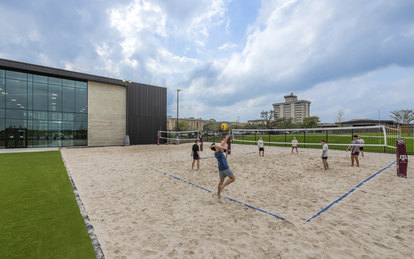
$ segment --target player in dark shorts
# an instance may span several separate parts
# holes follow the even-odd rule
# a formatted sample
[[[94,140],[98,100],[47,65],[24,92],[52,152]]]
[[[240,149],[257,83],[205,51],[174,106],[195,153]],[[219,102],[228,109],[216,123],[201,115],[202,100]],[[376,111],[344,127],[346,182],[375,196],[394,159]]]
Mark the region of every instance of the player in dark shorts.
[[[327,161],[328,159],[328,145],[327,145],[325,140],[321,140],[322,150],[323,148],[322,154],[321,156],[324,167],[324,171],[329,170],[329,166]]]
[[[215,151],[214,152],[215,158],[217,159],[218,163],[219,176],[220,180],[218,185],[218,189],[217,196],[220,200],[222,190],[223,191],[224,187],[234,182],[235,178],[227,163],[227,161],[224,154],[225,153],[224,148],[220,145],[215,145],[215,143],[214,143],[210,145],[211,150]],[[225,183],[224,181],[226,177],[230,177],[229,178]]]
[[[197,160],[197,170],[199,170],[200,166],[200,150],[199,152],[200,148],[199,150],[198,140],[195,140],[195,144],[192,146],[192,150],[191,154],[192,158],[193,156],[192,169],[194,169],[194,165]]]
[[[354,166],[354,161],[356,162],[356,166],[359,167],[359,158],[358,158],[360,151],[359,146],[360,142],[358,140],[358,136],[354,134],[353,139],[350,144],[346,150],[346,153],[351,147],[351,166]]]

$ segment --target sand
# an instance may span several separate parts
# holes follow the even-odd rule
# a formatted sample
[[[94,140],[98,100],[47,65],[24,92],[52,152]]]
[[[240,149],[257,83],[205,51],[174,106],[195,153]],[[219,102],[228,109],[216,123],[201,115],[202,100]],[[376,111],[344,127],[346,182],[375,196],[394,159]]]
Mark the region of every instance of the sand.
[[[348,196],[308,223],[304,224],[306,220],[347,192],[362,181],[394,161],[396,155],[369,153],[361,161],[361,168],[350,167],[349,152],[330,150],[329,164],[332,170],[324,172],[320,157],[321,149],[300,149],[300,154],[290,154],[289,148],[266,147],[266,158],[259,158],[257,154],[242,154],[246,152],[256,151],[256,147],[248,145],[233,145],[233,154],[229,159],[229,164],[237,180],[224,191],[225,195],[286,218],[284,221],[225,199],[218,201],[217,197],[205,191],[162,174],[153,169],[161,170],[216,192],[218,180],[217,163],[215,159],[201,160],[201,171],[191,170],[190,144],[177,145],[63,149],[63,154],[103,249],[106,258],[347,258],[413,258],[414,249],[414,157],[409,157],[409,179],[397,178],[395,165],[377,175]],[[211,157],[213,152],[205,149],[201,157]]]

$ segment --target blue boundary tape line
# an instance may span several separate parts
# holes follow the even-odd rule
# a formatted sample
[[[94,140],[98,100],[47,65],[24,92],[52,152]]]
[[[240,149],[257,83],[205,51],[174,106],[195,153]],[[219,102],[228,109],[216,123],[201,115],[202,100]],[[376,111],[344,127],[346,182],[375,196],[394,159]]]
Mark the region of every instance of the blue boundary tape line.
[[[393,162],[384,168],[372,175],[368,178],[363,181],[357,185],[348,192],[333,202],[313,216],[307,220],[304,224],[308,223],[308,222],[317,217],[336,203],[343,199],[358,188],[371,179],[380,173],[384,171],[390,167],[398,161],[395,161]]]
[[[286,219],[282,217],[272,213],[266,211],[255,207],[251,205],[244,203],[229,197],[225,196],[222,197],[225,198],[236,203],[238,203],[247,207],[264,213],[270,215],[274,217],[282,220],[286,220]],[[158,172],[173,178],[183,182],[191,185],[198,188],[208,192],[211,193],[212,191],[205,188],[201,186],[195,184],[188,181],[175,176],[164,171],[159,170],[153,167],[152,168],[153,170],[158,171]]]
[[[244,203],[229,197],[225,196],[222,196],[225,198],[236,203],[238,203],[245,206],[250,208],[264,213],[272,216],[282,220],[286,220],[286,219],[282,217],[272,213],[266,211],[255,207],[251,205]]]

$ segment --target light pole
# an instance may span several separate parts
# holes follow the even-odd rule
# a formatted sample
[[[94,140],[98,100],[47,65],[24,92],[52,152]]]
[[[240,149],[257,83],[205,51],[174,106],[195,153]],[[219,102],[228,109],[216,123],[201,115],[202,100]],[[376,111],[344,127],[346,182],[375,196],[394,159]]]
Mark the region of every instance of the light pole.
[[[125,142],[125,146],[129,146],[130,144],[130,140],[128,132],[128,120],[129,122],[128,115],[129,104],[128,99],[128,83],[131,84],[132,82],[133,81],[122,80],[123,83],[125,83],[126,91],[126,133]]]
[[[179,126],[179,92],[184,90],[180,89],[176,89],[177,93],[177,117],[176,128],[177,132],[179,129],[178,124]]]

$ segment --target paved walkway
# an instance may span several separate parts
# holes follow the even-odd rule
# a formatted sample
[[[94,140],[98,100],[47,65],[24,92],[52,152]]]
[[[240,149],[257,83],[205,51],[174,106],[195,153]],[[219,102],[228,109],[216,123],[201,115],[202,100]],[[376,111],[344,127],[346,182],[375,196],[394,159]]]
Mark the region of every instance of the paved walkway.
[[[49,148],[8,148],[0,149],[0,154],[3,153],[15,153],[32,152],[36,152],[53,151],[57,151],[60,149],[56,147],[51,147]]]

